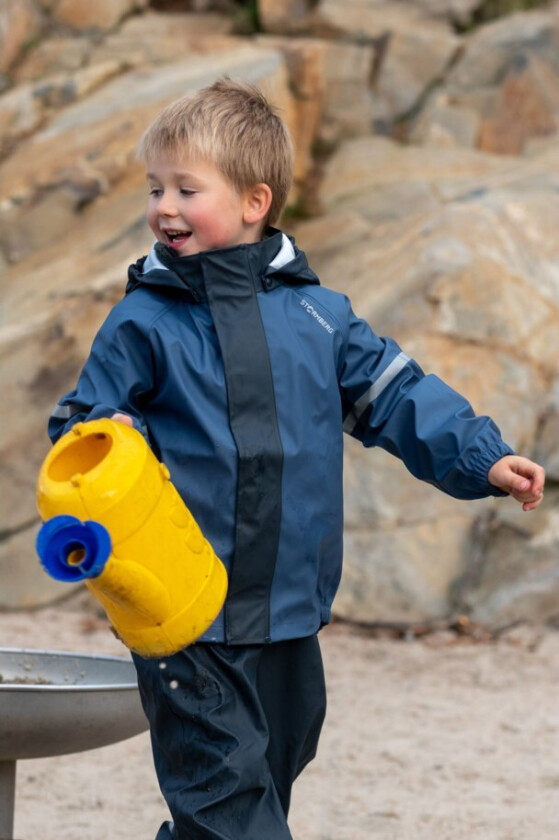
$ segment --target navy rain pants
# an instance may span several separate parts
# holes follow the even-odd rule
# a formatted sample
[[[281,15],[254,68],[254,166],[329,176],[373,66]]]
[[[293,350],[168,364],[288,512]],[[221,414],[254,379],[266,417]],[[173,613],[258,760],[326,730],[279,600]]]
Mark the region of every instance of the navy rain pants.
[[[150,726],[155,769],[173,820],[162,825],[155,840],[293,840],[287,822],[292,784],[299,773],[315,755],[326,708],[326,695],[322,662],[317,636],[262,645],[232,646],[199,642],[166,659],[145,659],[134,655],[142,701]]]

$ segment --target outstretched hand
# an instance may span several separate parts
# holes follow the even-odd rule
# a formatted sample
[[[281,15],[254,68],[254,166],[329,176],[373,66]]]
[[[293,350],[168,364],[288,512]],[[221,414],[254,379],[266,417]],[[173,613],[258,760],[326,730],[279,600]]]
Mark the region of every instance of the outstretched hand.
[[[542,501],[545,481],[545,471],[541,466],[524,457],[515,455],[507,455],[496,462],[490,469],[488,475],[489,482],[503,491],[510,494],[513,498],[521,504],[524,511],[530,511],[537,507]]]

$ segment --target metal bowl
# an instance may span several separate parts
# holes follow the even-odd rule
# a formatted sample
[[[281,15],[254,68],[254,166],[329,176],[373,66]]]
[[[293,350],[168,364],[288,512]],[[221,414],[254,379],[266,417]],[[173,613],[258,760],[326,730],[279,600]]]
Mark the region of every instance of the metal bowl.
[[[97,748],[131,737],[147,729],[148,724],[141,707],[135,669],[131,660],[115,657],[49,651],[0,648],[0,761],[47,757]]]

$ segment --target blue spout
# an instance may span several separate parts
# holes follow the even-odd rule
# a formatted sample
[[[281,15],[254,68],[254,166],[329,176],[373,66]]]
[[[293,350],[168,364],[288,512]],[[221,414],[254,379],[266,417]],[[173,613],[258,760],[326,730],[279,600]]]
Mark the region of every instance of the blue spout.
[[[78,582],[87,578],[94,578],[100,575],[110,555],[112,546],[109,533],[103,525],[94,521],[81,522],[77,517],[60,515],[51,518],[43,524],[37,536],[36,547],[43,567],[50,576],[57,580],[65,582]]]

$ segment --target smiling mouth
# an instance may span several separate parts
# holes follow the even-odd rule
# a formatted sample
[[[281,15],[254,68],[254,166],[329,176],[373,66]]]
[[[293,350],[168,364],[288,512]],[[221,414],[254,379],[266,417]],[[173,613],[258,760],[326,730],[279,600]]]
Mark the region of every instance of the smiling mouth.
[[[170,245],[175,246],[179,245],[183,243],[191,236],[191,231],[165,230],[163,232],[167,240]]]

